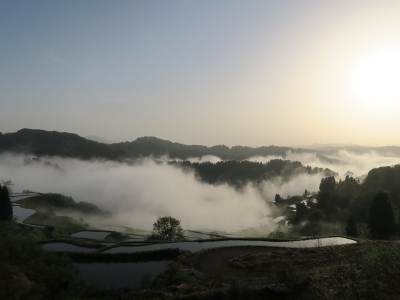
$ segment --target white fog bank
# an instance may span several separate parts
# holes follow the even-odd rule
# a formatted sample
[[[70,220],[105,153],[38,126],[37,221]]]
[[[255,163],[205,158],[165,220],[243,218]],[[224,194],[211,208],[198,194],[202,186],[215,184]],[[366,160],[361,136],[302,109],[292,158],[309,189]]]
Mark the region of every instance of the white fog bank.
[[[0,180],[11,180],[15,184],[12,188],[16,191],[27,189],[34,191],[60,193],[73,197],[75,201],[84,201],[96,204],[101,208],[112,212],[114,219],[107,222],[116,225],[123,225],[135,228],[151,229],[153,222],[160,216],[170,215],[180,220],[184,229],[193,229],[206,228],[224,230],[235,230],[258,225],[266,221],[265,216],[271,212],[257,189],[247,187],[240,193],[226,185],[214,186],[201,183],[195,179],[194,173],[181,172],[182,170],[164,163],[158,165],[151,160],[144,160],[141,164],[133,166],[118,163],[95,161],[90,162],[71,159],[45,159],[59,165],[62,171],[39,164],[23,165],[24,156],[2,155],[0,159]],[[100,224],[105,220],[98,220]]]
[[[44,193],[59,193],[73,197],[75,201],[86,201],[97,205],[102,209],[112,212],[113,218],[108,220],[99,218],[86,220],[93,225],[119,225],[143,229],[151,229],[153,223],[158,217],[169,215],[180,220],[184,229],[201,229],[234,231],[264,225],[273,229],[275,225],[267,220],[272,211],[266,202],[272,202],[276,193],[283,197],[301,195],[305,189],[317,192],[322,174],[309,175],[303,174],[296,176],[289,182],[282,182],[281,178],[261,183],[258,187],[247,186],[240,192],[227,185],[215,186],[199,182],[193,172],[184,172],[179,168],[167,164],[168,158],[163,159],[159,164],[150,159],[144,159],[138,164],[131,166],[122,163],[98,161],[83,161],[75,159],[51,158],[42,158],[60,166],[61,170],[35,163],[24,165],[25,156],[4,154],[0,156],[0,180],[10,180],[14,183],[13,190],[20,193],[23,189]],[[343,164],[332,164],[322,161],[316,154],[296,154],[289,151],[286,159],[303,162],[301,164],[315,167],[328,168],[342,176],[349,170],[357,176],[365,174],[374,167],[398,164],[400,160],[398,157],[382,157],[375,154],[355,155],[344,150],[330,157],[340,160]],[[263,162],[278,158],[271,157],[254,157],[248,160]],[[210,160],[217,163],[218,157],[205,157],[201,159],[191,159],[200,162]]]

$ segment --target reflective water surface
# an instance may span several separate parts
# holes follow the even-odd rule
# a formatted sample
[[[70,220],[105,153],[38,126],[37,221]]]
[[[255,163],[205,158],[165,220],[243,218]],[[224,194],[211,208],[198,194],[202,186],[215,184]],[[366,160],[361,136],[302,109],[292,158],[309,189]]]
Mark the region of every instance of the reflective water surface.
[[[80,238],[85,238],[92,239],[103,240],[106,236],[110,234],[110,232],[106,231],[99,231],[101,232],[93,231],[81,231],[79,232],[78,232],[71,234],[71,237]]]
[[[18,218],[17,222],[20,223],[21,223],[27,218],[35,213],[36,211],[32,209],[24,208],[21,207],[16,205],[13,205],[13,214],[17,216]]]
[[[300,248],[313,247],[326,246],[350,244],[357,243],[353,240],[340,237],[328,237],[330,238],[313,239],[307,240],[274,242],[272,241],[263,241],[241,240],[214,241],[200,242],[182,242],[157,244],[142,246],[127,246],[117,247],[110,249],[104,252],[110,253],[129,252],[133,252],[155,250],[173,248],[178,248],[182,250],[188,250],[193,252],[218,247],[241,246],[262,246],[281,247]]]

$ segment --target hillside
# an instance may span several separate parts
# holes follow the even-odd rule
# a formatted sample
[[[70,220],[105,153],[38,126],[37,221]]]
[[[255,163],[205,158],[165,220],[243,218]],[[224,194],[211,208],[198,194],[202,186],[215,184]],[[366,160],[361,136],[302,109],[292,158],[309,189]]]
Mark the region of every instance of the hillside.
[[[153,137],[141,137],[131,142],[127,142],[108,144],[97,142],[72,133],[31,129],[22,129],[14,133],[0,133],[0,152],[10,152],[32,154],[38,156],[57,156],[84,159],[89,159],[98,158],[110,160],[122,160],[130,158],[137,158],[151,156],[158,158],[165,155],[173,159],[185,160],[192,157],[201,157],[207,155],[212,155],[217,156],[225,160],[244,160],[256,156],[277,156],[285,158],[288,151],[296,153],[315,153],[320,160],[331,163],[340,163],[340,161],[330,158],[324,155],[344,149],[359,154],[369,153],[372,151],[384,156],[400,156],[400,147],[395,146],[375,147],[362,147],[358,146],[339,148],[331,148],[314,150],[306,149],[276,146],[249,147],[243,146],[236,146],[230,147],[223,145],[217,145],[209,147],[200,145],[187,145]]]
[[[14,133],[0,133],[0,152],[10,152],[32,154],[39,156],[57,156],[84,159],[100,158],[114,160],[120,160],[128,158],[135,158],[151,156],[158,157],[166,155],[173,159],[186,159],[192,157],[200,157],[206,155],[213,155],[221,157],[223,159],[232,159],[241,160],[258,155],[263,156],[272,155],[284,157],[289,150],[294,150],[293,148],[272,146],[255,148],[238,146],[230,148],[224,145],[219,145],[210,147],[198,145],[186,145],[165,140],[154,137],[141,137],[131,142],[108,144],[101,143],[84,138],[76,134],[63,132],[39,130],[35,129],[22,129]]]
[[[210,147],[198,145],[186,145],[172,142],[154,137],[141,137],[132,142],[117,143],[111,145],[114,149],[118,149],[128,153],[133,157],[142,157],[151,155],[156,156],[168,155],[170,158],[177,159],[186,159],[192,157],[200,157],[206,155],[214,155],[226,160],[243,160],[255,156],[265,156],[272,155],[285,157],[288,150],[295,150],[289,147],[267,146],[255,148],[239,146],[235,146],[230,148],[224,145],[218,145]]]
[[[116,160],[129,156],[119,149],[115,149],[105,144],[103,144],[83,138],[76,134],[58,132],[32,129],[22,129],[14,133],[10,133],[0,134],[0,152],[10,152],[32,154],[39,156],[57,156],[83,159],[100,158]]]

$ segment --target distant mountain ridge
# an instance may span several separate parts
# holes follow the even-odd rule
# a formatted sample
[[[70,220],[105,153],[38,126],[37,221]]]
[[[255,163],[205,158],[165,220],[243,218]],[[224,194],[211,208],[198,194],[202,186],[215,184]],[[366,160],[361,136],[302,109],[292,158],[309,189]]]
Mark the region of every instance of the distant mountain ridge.
[[[223,159],[229,159],[242,160],[254,156],[262,156],[273,155],[285,157],[288,150],[295,150],[289,147],[267,146],[255,148],[239,146],[235,146],[230,148],[224,145],[218,145],[209,147],[200,145],[186,145],[161,139],[154,137],[141,137],[131,142],[117,143],[110,145],[116,149],[122,150],[134,156],[148,156],[150,155],[158,157],[164,155],[168,155],[170,158],[185,159],[192,157],[199,157],[207,155],[213,155],[221,157]]]
[[[108,140],[107,140],[95,135],[91,135],[84,137],[89,140],[95,141],[101,143],[108,144],[112,144],[112,142]]]
[[[243,146],[235,146],[230,148],[224,145],[218,145],[209,147],[200,145],[186,145],[161,139],[154,137],[142,137],[130,142],[107,144],[96,142],[72,133],[40,130],[36,129],[22,129],[14,133],[0,133],[0,152],[10,152],[32,154],[38,156],[57,156],[84,159],[92,159],[96,158],[122,161],[128,159],[152,156],[156,158],[163,156],[167,156],[173,159],[185,160],[191,157],[201,157],[207,155],[214,155],[226,160],[244,160],[256,156],[278,156],[285,158],[288,151],[296,153],[316,153],[320,159],[329,160],[324,154],[339,149],[326,151],[321,150],[295,149],[290,147],[270,146],[266,146],[254,148]],[[377,147],[371,147],[351,146],[343,148],[349,151],[361,154],[372,150],[382,155],[389,154],[400,156],[400,147],[395,146]]]
[[[256,148],[237,146],[230,148],[224,145],[219,145],[210,147],[198,145],[186,145],[165,140],[154,137],[141,137],[131,142],[108,144],[101,143],[84,138],[76,134],[71,133],[33,129],[22,129],[14,133],[0,133],[0,152],[11,152],[31,154],[38,156],[56,156],[86,159],[98,158],[114,160],[120,160],[150,156],[159,157],[166,155],[173,159],[187,159],[191,157],[200,157],[206,155],[215,155],[225,159],[231,159],[242,160],[254,156],[262,156],[273,155],[285,157],[287,151],[295,149],[288,147],[284,147],[272,146]]]
[[[22,129],[14,133],[10,133],[0,134],[0,152],[10,152],[32,154],[39,156],[57,156],[82,159],[101,158],[116,160],[127,156],[127,154],[117,149],[112,148],[108,145],[89,140],[79,136],[79,135],[70,133],[32,129]]]

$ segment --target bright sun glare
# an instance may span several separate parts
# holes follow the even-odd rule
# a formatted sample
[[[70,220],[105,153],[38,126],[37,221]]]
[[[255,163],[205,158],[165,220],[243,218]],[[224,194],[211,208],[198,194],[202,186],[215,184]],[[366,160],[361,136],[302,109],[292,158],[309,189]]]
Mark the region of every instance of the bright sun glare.
[[[357,92],[363,99],[363,103],[372,108],[383,108],[381,107],[391,108],[400,101],[400,53],[396,52],[385,52],[383,53],[375,54],[367,59],[361,64],[356,74],[355,81],[355,85]]]

